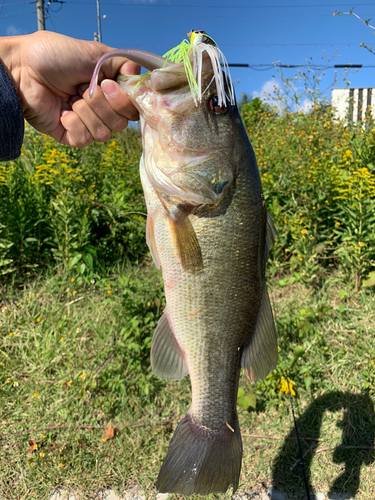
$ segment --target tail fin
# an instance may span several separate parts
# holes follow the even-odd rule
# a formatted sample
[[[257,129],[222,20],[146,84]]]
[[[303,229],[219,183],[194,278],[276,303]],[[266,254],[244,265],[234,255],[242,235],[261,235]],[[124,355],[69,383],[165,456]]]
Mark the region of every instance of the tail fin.
[[[224,493],[232,485],[234,494],[238,487],[242,457],[242,444],[238,421],[233,428],[229,424],[224,430],[216,431],[199,425],[191,416],[187,415],[178,425],[170,443],[168,451],[157,480],[156,487],[161,493],[176,493],[184,495],[207,495],[211,493]]]

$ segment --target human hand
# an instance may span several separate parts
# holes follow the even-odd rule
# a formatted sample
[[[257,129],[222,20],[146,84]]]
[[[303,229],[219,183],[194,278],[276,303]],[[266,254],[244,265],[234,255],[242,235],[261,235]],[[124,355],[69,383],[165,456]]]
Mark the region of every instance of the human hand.
[[[1,58],[15,86],[20,99],[25,119],[36,129],[55,138],[58,142],[76,147],[86,146],[95,141],[105,141],[110,138],[112,131],[124,130],[130,120],[138,120],[138,112],[117,83],[111,80],[119,73],[128,74],[137,74],[141,71],[138,65],[123,58],[114,58],[104,62],[101,72],[102,84],[96,90],[92,100],[88,95],[88,86],[95,66],[100,57],[112,49],[101,43],[74,39],[60,34],[44,31],[40,31],[30,35],[1,38]]]

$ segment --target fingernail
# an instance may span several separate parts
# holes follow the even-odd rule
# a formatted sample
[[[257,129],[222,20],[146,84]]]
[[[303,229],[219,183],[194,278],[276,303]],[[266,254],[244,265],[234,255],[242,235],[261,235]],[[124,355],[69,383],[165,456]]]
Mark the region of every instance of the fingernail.
[[[101,83],[101,87],[103,91],[106,96],[110,97],[114,96],[117,92],[117,87],[115,83],[113,81],[109,80],[105,80]]]

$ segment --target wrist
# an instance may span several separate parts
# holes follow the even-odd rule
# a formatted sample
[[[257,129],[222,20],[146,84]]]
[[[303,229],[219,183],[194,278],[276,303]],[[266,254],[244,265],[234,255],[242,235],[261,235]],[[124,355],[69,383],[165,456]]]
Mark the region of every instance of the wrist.
[[[4,67],[8,74],[15,88],[18,95],[20,94],[19,90],[20,86],[21,74],[21,61],[19,56],[20,52],[20,48],[22,41],[24,37],[18,36],[11,36],[9,37],[2,37],[0,41],[0,61]]]

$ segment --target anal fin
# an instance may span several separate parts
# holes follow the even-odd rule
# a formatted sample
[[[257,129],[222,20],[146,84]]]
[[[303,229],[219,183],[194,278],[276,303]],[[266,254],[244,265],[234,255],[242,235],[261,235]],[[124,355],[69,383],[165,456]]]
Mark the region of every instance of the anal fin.
[[[186,364],[183,353],[170,327],[166,313],[165,311],[160,319],[153,335],[151,349],[151,365],[153,373],[160,378],[167,380],[179,380],[184,378],[188,373],[187,365]]]
[[[249,343],[245,348],[242,354],[241,365],[247,378],[253,383],[266,377],[270,371],[276,367],[278,360],[278,351],[275,326],[270,302],[266,285],[264,285],[260,310],[258,314],[258,317],[254,334]]]

